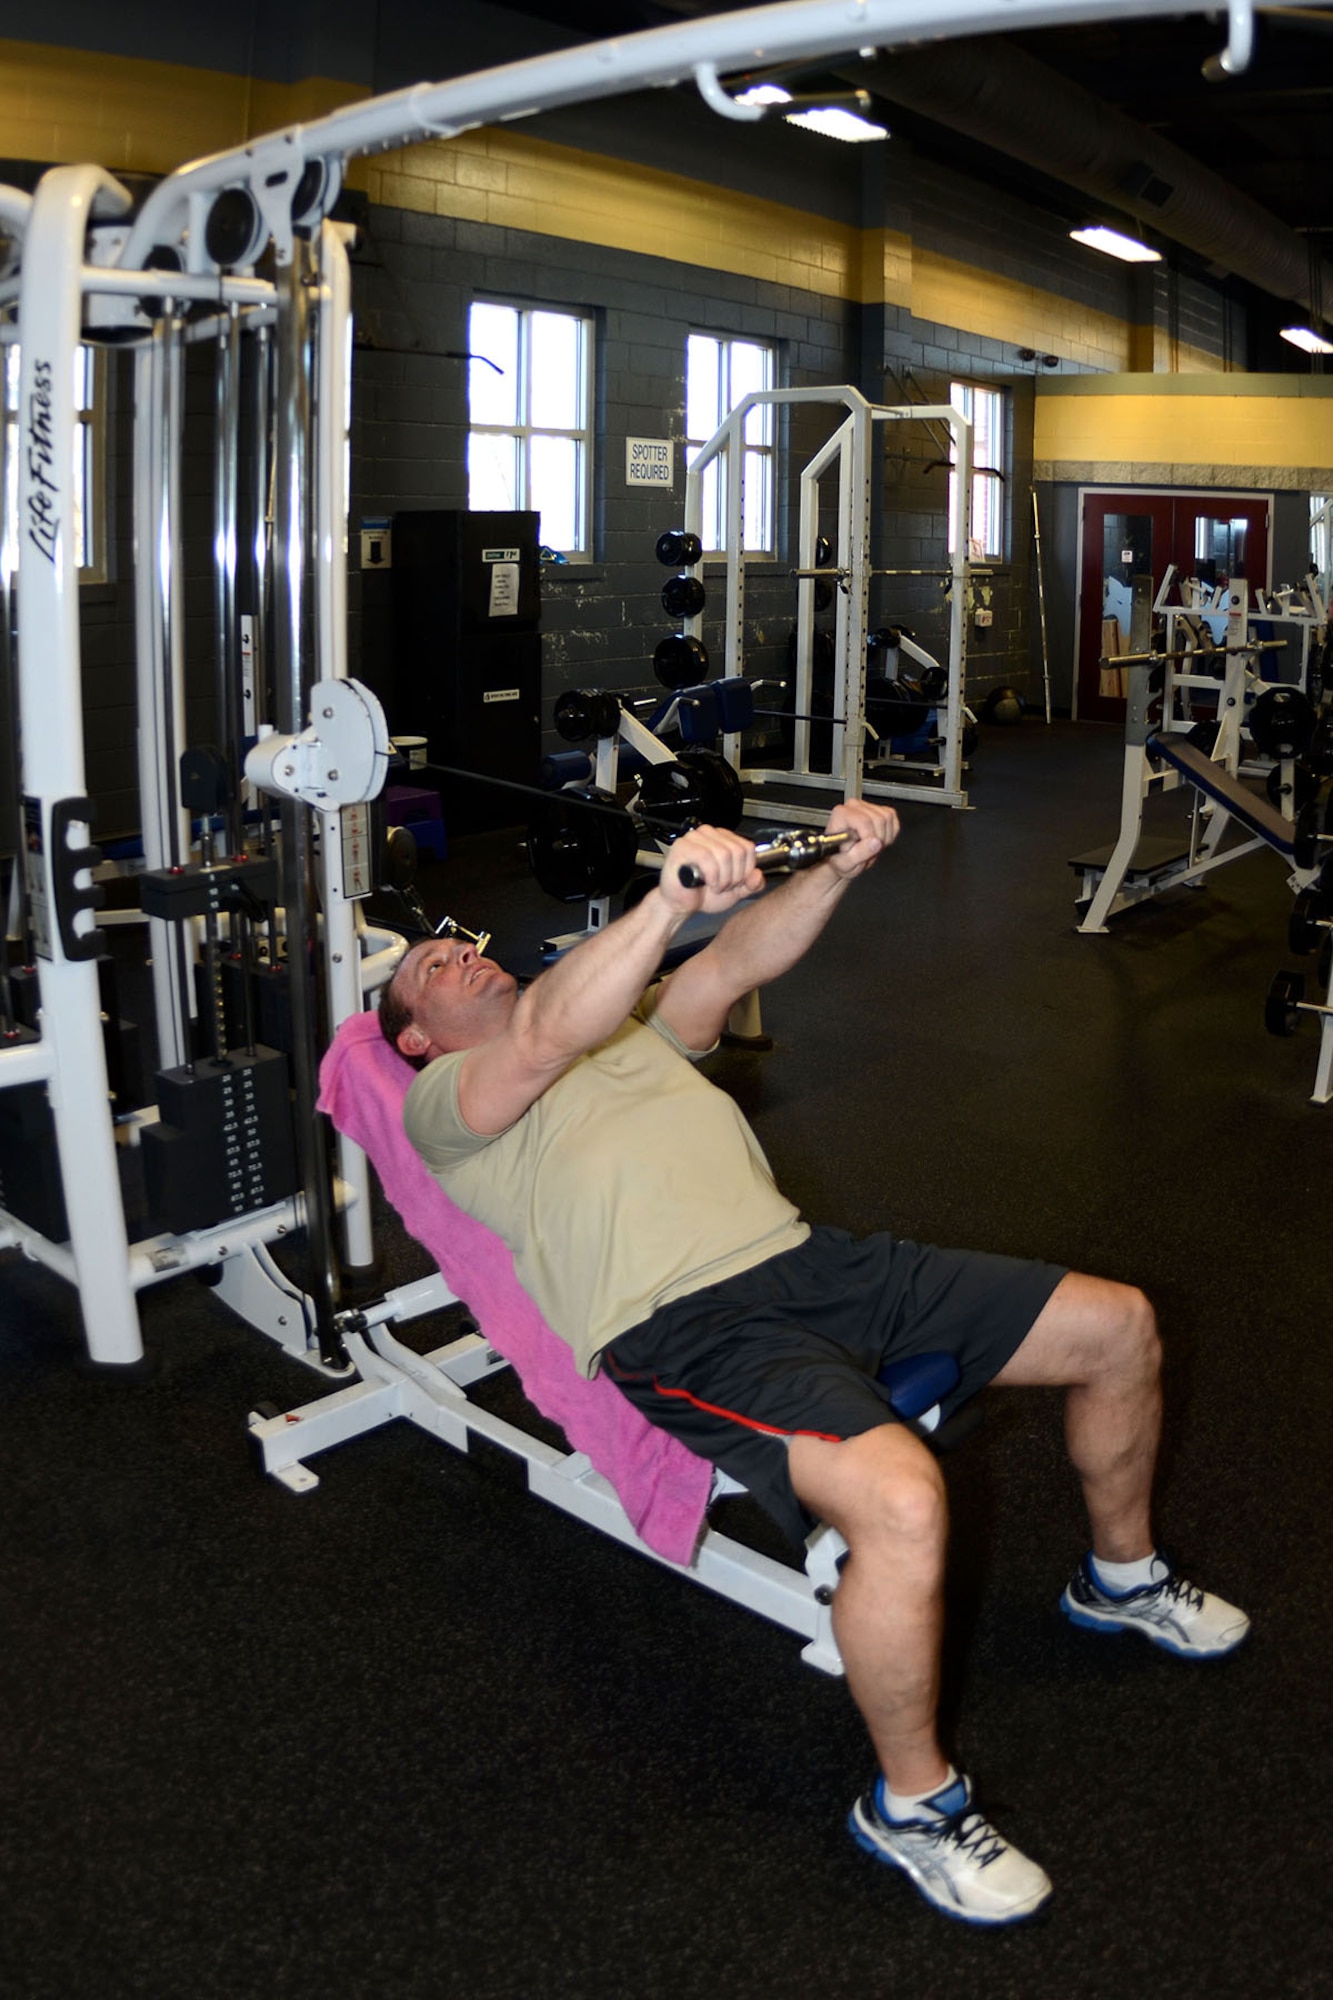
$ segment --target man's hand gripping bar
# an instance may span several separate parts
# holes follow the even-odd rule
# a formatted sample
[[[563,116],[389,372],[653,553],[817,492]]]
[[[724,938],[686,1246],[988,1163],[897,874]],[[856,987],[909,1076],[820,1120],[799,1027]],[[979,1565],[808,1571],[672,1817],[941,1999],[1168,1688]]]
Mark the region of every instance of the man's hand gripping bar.
[[[851,830],[830,833],[817,833],[802,829],[789,833],[784,833],[756,844],[754,852],[755,865],[765,874],[788,874],[813,866],[856,838]],[[704,886],[702,874],[694,864],[685,863],[676,871],[683,888],[694,889]]]

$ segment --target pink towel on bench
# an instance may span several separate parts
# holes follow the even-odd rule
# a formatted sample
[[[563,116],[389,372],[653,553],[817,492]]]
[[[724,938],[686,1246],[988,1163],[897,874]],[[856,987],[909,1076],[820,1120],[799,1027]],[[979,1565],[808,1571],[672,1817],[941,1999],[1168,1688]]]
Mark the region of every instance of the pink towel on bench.
[[[712,1465],[648,1422],[603,1375],[587,1381],[576,1372],[571,1349],[552,1331],[516,1278],[511,1253],[498,1236],[461,1210],[445,1194],[404,1134],[401,1108],[415,1071],[385,1043],[373,1009],[344,1021],[321,1064],[319,1105],[338,1129],[365,1151],[408,1230],[431,1254],[449,1286],[467,1304],[486,1340],[512,1363],[532,1404],[562,1429],[568,1440],[613,1484],[637,1533],[654,1552],[673,1562],[688,1564],[704,1519],[712,1478]]]

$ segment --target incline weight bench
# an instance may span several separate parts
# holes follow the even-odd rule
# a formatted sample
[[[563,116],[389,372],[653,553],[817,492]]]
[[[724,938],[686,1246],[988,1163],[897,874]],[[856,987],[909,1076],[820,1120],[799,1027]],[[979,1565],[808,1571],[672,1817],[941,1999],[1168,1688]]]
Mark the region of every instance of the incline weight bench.
[[[391,1202],[440,1267],[427,1278],[389,1292],[374,1305],[340,1316],[339,1329],[358,1381],[289,1412],[252,1412],[248,1425],[265,1470],[298,1493],[319,1485],[307,1462],[312,1455],[402,1417],[464,1453],[475,1436],[500,1446],[524,1463],[529,1490],[581,1520],[804,1637],[803,1659],[829,1673],[842,1672],[829,1611],[846,1545],[834,1529],[821,1525],[808,1539],[804,1572],[786,1565],[706,1525],[708,1505],[742,1489],[648,1422],[602,1377],[590,1383],[577,1376],[569,1348],[543,1323],[515,1277],[505,1244],[451,1204],[402,1134],[401,1106],[414,1072],[384,1043],[373,1011],[345,1021],[323,1066],[321,1104],[348,1138],[365,1149]],[[933,1353],[898,1364],[885,1375],[893,1411],[927,1436],[938,1426],[941,1402],[958,1383],[954,1357]],[[572,1448],[563,1451],[482,1406],[470,1391],[511,1364],[533,1405],[564,1431]],[[398,1340],[391,1325],[464,1300],[478,1328],[425,1355]]]

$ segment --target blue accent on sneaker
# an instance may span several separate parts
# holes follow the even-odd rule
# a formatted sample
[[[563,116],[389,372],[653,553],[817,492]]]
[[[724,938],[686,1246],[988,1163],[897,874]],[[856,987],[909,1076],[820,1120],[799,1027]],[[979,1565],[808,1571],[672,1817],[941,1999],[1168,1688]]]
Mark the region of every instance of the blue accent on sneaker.
[[[1016,1923],[1034,1915],[1051,1897],[1051,1885],[1043,1870],[1004,1840],[973,1805],[969,1781],[963,1776],[946,1786],[934,1801],[923,1801],[922,1817],[906,1821],[887,1820],[882,1810],[882,1781],[877,1781],[854,1805],[847,1824],[858,1845],[879,1861],[902,1870],[926,1900],[953,1919],[975,1925],[996,1926]],[[931,1808],[946,1798],[956,1808],[945,1814]]]
[[[1185,1581],[1171,1568],[1159,1581],[1118,1595],[1100,1586],[1090,1557],[1083,1559],[1059,1601],[1062,1613],[1077,1627],[1106,1634],[1136,1631],[1153,1644],[1179,1656],[1206,1659],[1223,1657],[1235,1649],[1248,1634],[1249,1620],[1239,1609]]]

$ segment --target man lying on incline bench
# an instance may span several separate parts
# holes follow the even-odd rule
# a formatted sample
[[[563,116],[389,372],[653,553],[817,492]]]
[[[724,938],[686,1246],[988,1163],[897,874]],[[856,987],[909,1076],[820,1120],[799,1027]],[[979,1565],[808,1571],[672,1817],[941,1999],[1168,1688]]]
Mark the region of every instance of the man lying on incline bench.
[[[880,1774],[851,1810],[850,1829],[862,1847],[899,1868],[944,1912],[981,1925],[1028,1917],[1050,1896],[1048,1876],[987,1824],[936,1736],[947,1510],[941,1474],[927,1446],[891,1416],[878,1376],[887,1364],[914,1353],[950,1351],[962,1371],[945,1416],[987,1383],[1067,1386],[1066,1435],[1091,1520],[1092,1547],[1059,1601],[1069,1619],[1092,1630],[1133,1630],[1178,1654],[1201,1659],[1230,1651],[1248,1631],[1246,1615],[1177,1577],[1156,1552],[1148,1509],[1160,1420],[1159,1349],[1152,1309],[1138,1290],[1050,1266],[808,1226],[777,1189],[755,1137],[731,1099],[696,1073],[689,1058],[714,1047],[735,1001],[793,965],[815,941],[852,881],[871,867],[900,831],[894,811],[855,800],[833,810],[828,831],[849,830],[851,843],[766,893],[751,844],[733,832],[702,827],[676,841],[651,894],[520,991],[511,976],[464,941],[429,940],[409,952],[384,998],[380,1017],[387,1039],[422,1070],[405,1101],[407,1134],[450,1196],[510,1244],[520,1279],[588,1376],[601,1367],[643,1411],[743,1482],[800,1546],[816,1519],[832,1523],[851,1550],[834,1601],[833,1624],[849,1684],[879,1755]],[[687,916],[736,911],[712,941],[649,993],[665,949]]]

